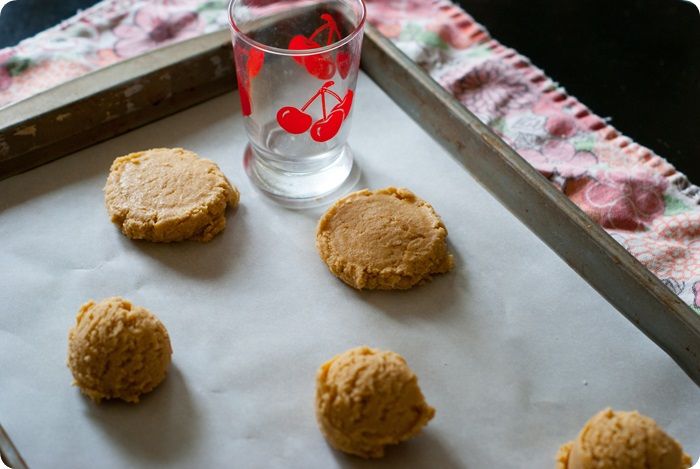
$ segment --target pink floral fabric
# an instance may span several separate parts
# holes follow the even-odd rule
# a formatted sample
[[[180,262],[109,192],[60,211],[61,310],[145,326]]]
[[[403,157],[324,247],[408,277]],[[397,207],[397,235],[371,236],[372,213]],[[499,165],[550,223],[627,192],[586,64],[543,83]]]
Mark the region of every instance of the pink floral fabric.
[[[456,98],[475,114],[483,120],[492,120],[515,110],[531,107],[536,96],[530,84],[514,77],[509,73],[506,65],[497,61],[486,61],[478,67],[474,67],[466,73],[459,69],[453,69],[441,76],[441,82]]]
[[[577,150],[574,145],[564,140],[549,140],[538,149],[530,148],[521,149],[519,153],[525,158],[542,173],[546,176],[560,175],[565,178],[570,178],[575,179],[585,175],[589,167],[597,163],[598,159],[591,151]]]
[[[118,39],[113,48],[114,52],[120,57],[131,57],[153,49],[166,42],[181,36],[190,37],[199,31],[198,16],[193,12],[172,12],[166,7],[155,5],[141,8],[134,15],[133,23],[121,23],[112,31]]]
[[[649,150],[633,142],[568,94],[526,58],[492,39],[486,30],[461,9],[446,0],[427,0],[417,5],[401,1],[367,0],[370,21],[446,89],[494,130],[522,156],[635,256],[691,307],[700,313],[700,191],[670,164]]]
[[[574,178],[566,187],[566,192],[570,199],[585,210],[592,218],[605,228],[629,231],[646,230],[655,219],[663,215],[665,206],[663,196],[667,183],[664,179],[652,173],[642,174],[600,171],[595,177],[585,176]]]
[[[105,0],[50,29],[13,47],[0,50],[0,108],[21,100],[38,92],[97,69],[140,54],[152,49],[228,27],[224,11],[227,4],[225,0]]]
[[[656,275],[691,307],[700,313],[700,190],[662,158],[624,136],[566,92],[524,57],[491,38],[486,30],[461,9],[447,0],[367,0],[369,21],[469,109],[494,130],[520,154]],[[154,48],[227,27],[226,0],[104,0],[97,5],[13,48],[0,50],[0,108],[56,84]]]

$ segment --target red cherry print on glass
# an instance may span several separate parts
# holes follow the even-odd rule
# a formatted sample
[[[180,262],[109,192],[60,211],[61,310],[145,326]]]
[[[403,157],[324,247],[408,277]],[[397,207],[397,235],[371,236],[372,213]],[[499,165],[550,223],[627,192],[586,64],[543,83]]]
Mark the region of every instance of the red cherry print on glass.
[[[334,63],[328,54],[316,54],[305,58],[305,66],[309,74],[310,74],[320,79],[326,80],[332,78],[335,73],[336,68]]]
[[[317,121],[311,126],[310,132],[312,140],[319,142],[324,142],[334,137],[338,132],[344,119],[344,112],[340,109],[334,110],[325,117]]]
[[[342,37],[338,28],[335,20],[332,15],[325,13],[320,16],[324,23],[312,33],[310,37],[299,35],[295,35],[291,40],[288,47],[291,50],[304,50],[322,47],[321,38],[322,33],[326,34],[325,46],[331,45],[334,41],[339,41]],[[292,58],[297,62],[305,67],[308,73],[320,79],[326,80],[331,78],[335,74],[336,68],[336,64],[334,59],[330,53],[320,53],[306,56],[296,56]]]
[[[236,67],[236,71],[242,115],[249,116],[252,112],[252,104],[250,98],[250,88],[252,80],[262,69],[264,61],[264,52],[253,48],[249,49],[239,44],[234,46],[234,53],[237,57],[239,63],[244,61],[245,65],[243,69]]]
[[[241,70],[240,68],[236,68],[236,75],[238,87],[241,106],[241,111],[244,116],[249,116],[252,111],[250,99],[249,94],[249,78],[246,73]],[[237,53],[240,51],[236,51]]]
[[[334,85],[334,81],[327,81],[300,109],[290,106],[284,106],[277,111],[277,123],[286,131],[293,134],[300,134],[310,130],[310,135],[313,140],[319,142],[324,142],[329,140],[337,134],[344,120],[349,114],[352,105],[353,95],[352,90],[348,90],[345,97],[341,99],[339,95],[329,88]],[[305,111],[317,98],[320,98],[323,117],[312,124],[313,119]],[[329,113],[326,109],[326,95],[333,97],[337,102]]]
[[[344,118],[348,118],[352,104],[354,94],[352,90],[348,90],[345,96],[342,101],[335,105],[331,112],[337,109],[341,109],[344,114]]]
[[[263,65],[264,61],[264,52],[258,49],[250,49],[248,56],[247,68],[249,76],[252,80],[260,71]]]
[[[337,53],[337,67],[340,75],[344,80],[348,76],[352,63],[352,57],[350,53],[342,50]]]
[[[277,120],[281,127],[288,132],[294,134],[300,134],[306,132],[309,128],[311,126],[312,120],[311,116],[296,108],[291,106],[286,106],[277,111]]]
[[[320,47],[320,45],[314,41],[302,35],[295,35],[291,40],[288,47],[291,50],[299,50],[314,49]],[[305,62],[306,56],[294,56],[293,59],[298,63],[303,66]]]
[[[239,79],[239,93],[241,104],[241,109],[243,116],[249,116],[252,112],[251,103],[248,91],[246,86],[241,86]]]

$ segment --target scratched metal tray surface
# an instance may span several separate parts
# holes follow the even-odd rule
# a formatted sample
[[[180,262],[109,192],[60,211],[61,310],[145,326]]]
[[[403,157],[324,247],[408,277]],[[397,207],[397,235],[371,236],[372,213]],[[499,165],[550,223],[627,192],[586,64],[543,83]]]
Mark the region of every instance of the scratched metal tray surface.
[[[601,228],[591,220],[488,128],[372,27],[368,27],[363,47],[362,66],[365,72],[490,192],[638,328],[671,356],[696,384],[700,385],[700,316],[696,314]],[[235,82],[228,31],[222,31],[163,48],[92,73],[0,110],[0,179],[25,171],[232,90]]]

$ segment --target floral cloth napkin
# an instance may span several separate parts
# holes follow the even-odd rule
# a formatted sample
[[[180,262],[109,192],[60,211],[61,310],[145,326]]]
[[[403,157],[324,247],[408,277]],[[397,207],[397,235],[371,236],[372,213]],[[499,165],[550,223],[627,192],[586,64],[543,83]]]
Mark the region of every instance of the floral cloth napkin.
[[[658,277],[695,311],[700,312],[700,190],[664,159],[627,138],[567,93],[526,58],[491,38],[486,30],[461,9],[447,0],[367,0],[369,21],[436,80],[497,133]],[[104,0],[98,4],[14,47],[0,50],[0,108],[62,82],[157,47],[227,27],[225,0]]]

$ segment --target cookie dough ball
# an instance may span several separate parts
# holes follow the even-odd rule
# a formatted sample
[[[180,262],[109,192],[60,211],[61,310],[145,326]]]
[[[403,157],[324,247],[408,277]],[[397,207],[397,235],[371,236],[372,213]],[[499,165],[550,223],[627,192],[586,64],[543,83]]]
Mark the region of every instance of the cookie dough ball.
[[[133,305],[128,301],[118,297],[111,297],[97,303],[90,301],[84,304],[78,312],[75,326],[69,331],[68,365],[74,377],[74,384],[80,388],[82,392],[97,402],[103,399],[117,398],[130,402],[138,403],[140,395],[150,392],[164,380],[171,360],[172,350],[167,330],[157,317],[144,308]]]
[[[359,289],[408,289],[438,274],[448,272],[454,266],[453,256],[448,252],[446,240],[447,230],[432,206],[406,189],[388,188],[373,191],[363,190],[351,194],[337,201],[323,216],[318,224],[316,244],[321,257],[333,274],[352,287]]]
[[[106,205],[112,220],[128,238],[159,242],[170,242],[186,240],[207,242],[226,227],[225,213],[227,206],[235,207],[239,200],[239,192],[226,178],[215,163],[198,157],[195,153],[179,148],[156,148],[119,157],[113,162],[104,190]]]
[[[400,443],[416,435],[434,416],[435,410],[427,404],[417,382],[417,378],[400,355],[393,352],[374,349],[365,346],[352,349],[336,356],[321,366],[317,374],[316,387],[316,415],[322,432],[330,444],[339,450],[365,458],[378,458],[384,455],[385,446]]]
[[[683,453],[681,445],[662,430],[654,420],[635,411],[631,412],[617,411],[607,408],[592,417],[585,425],[575,440],[562,446],[557,456],[557,469],[688,469],[692,463],[690,457]]]

